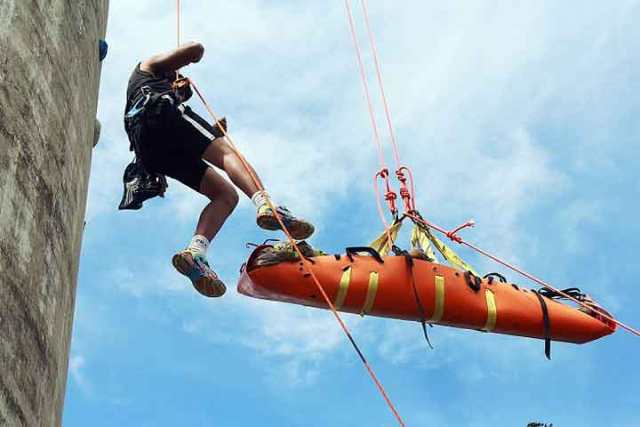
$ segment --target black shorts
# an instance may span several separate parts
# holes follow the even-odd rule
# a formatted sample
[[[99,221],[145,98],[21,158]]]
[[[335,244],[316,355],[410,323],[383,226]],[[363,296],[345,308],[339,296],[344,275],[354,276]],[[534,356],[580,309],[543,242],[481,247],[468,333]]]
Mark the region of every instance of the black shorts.
[[[199,192],[201,182],[208,165],[202,159],[202,155],[214,138],[214,130],[210,124],[187,106],[180,106],[176,109],[172,109],[172,114],[164,114],[159,125],[150,125],[146,123],[140,135],[140,155],[144,164],[150,171],[171,177]]]

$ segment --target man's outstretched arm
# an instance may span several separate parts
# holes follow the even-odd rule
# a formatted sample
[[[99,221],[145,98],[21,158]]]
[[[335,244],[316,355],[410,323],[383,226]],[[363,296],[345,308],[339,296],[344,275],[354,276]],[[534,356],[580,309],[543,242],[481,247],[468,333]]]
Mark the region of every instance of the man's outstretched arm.
[[[190,64],[199,62],[204,53],[204,48],[202,44],[195,42],[189,42],[170,52],[153,56],[141,63],[140,68],[143,71],[149,72],[156,74],[175,71],[182,67]]]

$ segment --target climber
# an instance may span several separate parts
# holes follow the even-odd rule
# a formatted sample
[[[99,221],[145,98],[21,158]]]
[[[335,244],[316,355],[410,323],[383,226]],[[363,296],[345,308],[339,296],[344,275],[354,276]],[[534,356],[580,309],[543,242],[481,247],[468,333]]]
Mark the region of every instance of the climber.
[[[222,119],[212,126],[183,103],[192,95],[189,81],[177,72],[180,68],[200,61],[204,53],[204,45],[191,41],[168,53],[156,55],[137,64],[128,82],[125,116],[125,127],[136,156],[150,173],[167,175],[211,199],[200,215],[194,235],[188,247],[173,256],[172,262],[175,268],[190,279],[197,291],[206,296],[215,297],[224,295],[226,287],[209,265],[206,256],[207,248],[239,201],[236,189],[215,170],[210,164],[224,171],[232,183],[251,199],[257,210],[257,225],[264,229],[275,230],[281,228],[268,202],[269,196],[265,191],[260,191],[250,174],[257,176],[253,170],[248,171],[226,137],[226,120]],[[296,239],[306,239],[314,232],[313,225],[292,215],[285,207],[279,205],[276,209],[292,237]]]

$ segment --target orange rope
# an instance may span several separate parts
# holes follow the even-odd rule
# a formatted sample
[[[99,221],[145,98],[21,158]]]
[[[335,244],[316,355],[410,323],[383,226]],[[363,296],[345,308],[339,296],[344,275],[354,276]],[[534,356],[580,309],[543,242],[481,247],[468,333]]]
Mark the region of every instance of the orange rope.
[[[377,388],[401,426],[405,426],[400,416],[381,383],[354,339],[349,330],[329,298],[312,268],[312,264],[305,257],[300,250],[295,240],[290,234],[279,213],[271,200],[267,197],[266,201],[274,214],[284,233],[306,268],[322,296],[358,355],[363,364],[374,382]],[[214,122],[226,138],[235,155],[239,158],[244,168],[251,178],[255,185],[259,190],[264,191],[265,189],[258,177],[254,173],[247,160],[237,148],[233,140],[225,128],[221,124],[217,116],[205,99],[198,87],[192,79],[188,80]],[[180,0],[177,0],[177,35],[178,47],[180,44]]]
[[[319,291],[361,360],[379,391],[401,426],[405,425],[390,399],[381,383],[352,336],[349,330],[326,293],[315,273],[312,265],[301,252],[295,240],[290,234],[281,217],[277,211],[271,200],[267,198],[267,203],[274,213],[277,220],[280,225],[283,232],[302,261]],[[238,157],[256,186],[260,190],[264,190],[264,187],[249,165],[247,161],[237,148],[234,142],[226,130],[220,123],[216,115],[204,98],[194,81],[190,79],[191,85],[213,120],[227,139],[231,148]]]
[[[181,47],[180,46],[181,40],[181,0],[176,0],[176,11],[177,9],[176,15],[177,37],[177,48]],[[177,69],[176,72],[175,80],[177,81],[179,78],[179,69]]]
[[[181,0],[176,0],[177,4],[177,12],[176,16],[177,26],[177,46],[179,47],[181,43]]]
[[[267,197],[266,201],[274,214],[284,233],[306,268],[322,296],[358,355],[363,364],[374,382],[377,388],[401,426],[404,427],[405,425],[378,378],[354,339],[349,330],[329,298],[313,270],[313,266],[305,257],[300,250],[295,240],[290,234],[279,213],[271,200]],[[190,83],[209,114],[220,130],[224,135],[233,151],[237,155],[246,171],[249,175],[257,188],[263,192],[265,189],[261,182],[255,174],[246,159],[237,148],[233,140],[219,120],[214,111],[206,101],[199,89],[193,80],[189,79]],[[180,33],[179,28],[180,0],[177,0],[178,14],[178,43]]]

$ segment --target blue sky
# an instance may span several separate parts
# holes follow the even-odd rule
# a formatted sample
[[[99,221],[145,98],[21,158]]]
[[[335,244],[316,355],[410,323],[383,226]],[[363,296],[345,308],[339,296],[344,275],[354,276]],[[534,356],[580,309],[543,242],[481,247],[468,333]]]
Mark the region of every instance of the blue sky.
[[[627,323],[640,326],[638,277],[639,139],[640,2],[584,2],[387,2],[371,0],[369,5],[402,157],[416,174],[418,206],[424,215],[449,228],[473,216],[478,227],[464,232],[469,240],[514,262],[560,287],[581,286]],[[329,312],[247,298],[234,291],[239,268],[249,252],[244,244],[274,237],[255,228],[252,205],[245,199],[211,247],[211,260],[231,289],[222,299],[202,299],[171,266],[170,257],[188,243],[204,199],[172,180],[166,199],[149,201],[141,212],[118,212],[122,171],[131,158],[121,120],[127,79],[137,61],[175,46],[175,2],[112,0],[107,38],[111,48],[103,67],[98,116],[102,123],[102,139],[94,151],[80,271],[64,418],[64,426],[303,426],[393,426],[394,420]],[[313,245],[330,252],[369,242],[380,230],[371,183],[378,165],[342,2],[244,1],[183,1],[183,40],[199,40],[207,48],[203,61],[184,70],[201,86],[216,111],[228,117],[234,140],[258,170],[275,199],[318,223]],[[409,426],[523,426],[534,420],[561,426],[639,426],[640,395],[637,362],[640,340],[623,331],[588,345],[554,344],[552,361],[545,361],[540,341],[437,327],[430,330],[435,350],[427,351],[418,324],[348,315],[343,316]],[[460,253],[483,271],[504,271],[464,250]],[[356,19],[361,31],[364,24],[357,6]],[[527,282],[509,273],[508,277],[521,285]]]

